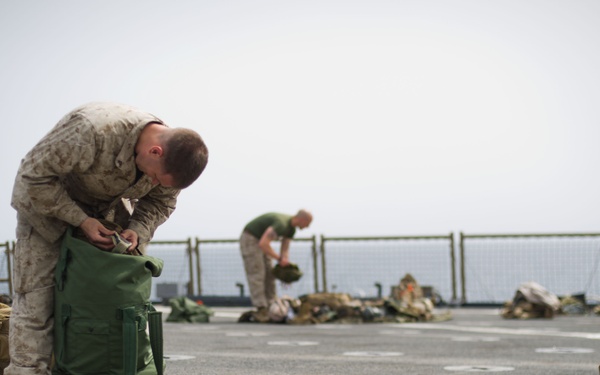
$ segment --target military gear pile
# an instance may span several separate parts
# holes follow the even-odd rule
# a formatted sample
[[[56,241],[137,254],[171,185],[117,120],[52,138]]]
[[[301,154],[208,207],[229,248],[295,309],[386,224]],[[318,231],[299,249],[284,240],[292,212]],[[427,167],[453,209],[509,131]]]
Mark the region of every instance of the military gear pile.
[[[566,295],[568,296],[559,297],[560,301],[560,307],[559,312],[563,314],[570,315],[575,315],[586,314],[589,309],[586,303],[585,295]]]
[[[214,313],[211,309],[192,300],[183,296],[181,297],[171,298],[168,302],[172,310],[166,321],[171,322],[204,323],[208,323],[210,318]]]
[[[255,310],[251,310],[244,313],[239,317],[238,322],[243,323],[286,323],[295,316],[295,312],[300,306],[300,300],[292,298],[288,296],[284,296],[280,298],[276,298],[268,307],[260,307]]]
[[[274,277],[283,282],[287,284],[297,281],[303,276],[303,273],[296,264],[292,263],[287,264],[289,265],[283,266],[277,264],[272,270]]]
[[[162,273],[163,260],[148,256],[132,256],[100,251],[93,245],[70,236],[73,229],[69,227],[61,246],[61,250],[55,273],[55,301],[54,350],[55,358],[54,375],[73,374],[134,375],[162,375],[164,369],[161,313],[156,311],[149,301],[152,277],[158,277]]]
[[[284,322],[290,324],[314,324],[330,322],[343,323],[392,322],[400,323],[407,322],[439,321],[452,319],[450,313],[434,314],[433,309],[433,304],[429,299],[422,296],[422,290],[411,275],[407,274],[394,289],[394,293],[388,298],[369,300],[354,299],[348,293],[316,293],[300,296],[299,299],[283,298],[288,304],[276,300],[269,310],[273,309],[274,314],[270,314],[269,322]],[[249,311],[241,316],[239,322],[261,322],[252,318],[255,312]],[[286,317],[281,319],[285,311]]]
[[[270,321],[275,322],[283,322],[287,319],[290,312],[291,306],[289,301],[285,299],[277,298],[273,302],[269,307],[268,314]]]
[[[528,282],[520,285],[511,301],[505,303],[501,312],[501,316],[508,319],[520,319],[543,318],[552,319],[560,307],[560,301],[558,297],[547,290],[542,286],[535,282]]]

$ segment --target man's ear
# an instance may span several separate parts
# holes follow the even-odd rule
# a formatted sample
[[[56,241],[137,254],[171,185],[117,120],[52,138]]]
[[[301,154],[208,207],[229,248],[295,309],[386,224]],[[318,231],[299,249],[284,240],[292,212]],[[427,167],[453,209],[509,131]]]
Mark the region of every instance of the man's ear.
[[[162,157],[164,152],[162,148],[163,147],[157,146],[152,146],[149,150],[149,154],[159,156],[157,157]]]

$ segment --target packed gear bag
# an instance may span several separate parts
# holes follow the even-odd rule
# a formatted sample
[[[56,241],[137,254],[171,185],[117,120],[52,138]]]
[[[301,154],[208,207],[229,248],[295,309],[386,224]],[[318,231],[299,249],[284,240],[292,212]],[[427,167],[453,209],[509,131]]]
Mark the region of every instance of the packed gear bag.
[[[303,275],[303,272],[299,269],[298,265],[293,263],[289,263],[288,265],[284,266],[277,264],[272,270],[274,277],[283,282],[287,284],[298,281]]]
[[[54,348],[55,364],[52,371],[53,375],[162,375],[164,371],[161,313],[156,311],[150,302],[152,277],[158,277],[162,271],[163,261],[155,257],[126,255],[102,251],[88,242],[72,237],[73,228],[69,228],[62,242],[60,255],[55,272],[55,303]]]
[[[504,318],[511,319],[523,319],[542,318],[551,319],[560,308],[560,301],[556,295],[550,292],[536,282],[527,282],[520,285],[515,294],[513,300],[504,304],[501,314]]]
[[[211,309],[203,305],[200,305],[196,302],[184,296],[169,299],[169,304],[172,310],[166,320],[168,322],[177,322],[200,323],[208,323],[210,318],[214,313]]]

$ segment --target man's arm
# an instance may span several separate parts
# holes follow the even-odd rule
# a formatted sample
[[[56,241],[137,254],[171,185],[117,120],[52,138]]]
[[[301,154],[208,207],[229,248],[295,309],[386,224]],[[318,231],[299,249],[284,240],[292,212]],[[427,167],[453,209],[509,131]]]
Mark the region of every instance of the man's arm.
[[[268,227],[266,231],[263,234],[259,241],[259,246],[265,255],[273,259],[278,260],[281,258],[273,249],[270,243],[279,237],[278,236],[273,227]]]
[[[60,181],[59,176],[68,174],[72,172],[85,172],[93,162],[95,154],[95,141],[93,136],[86,131],[78,132],[73,131],[74,127],[64,126],[56,129],[50,133],[35,146],[25,158],[21,167],[21,174],[25,187],[25,192],[35,211],[43,215],[55,217],[72,225],[78,226],[88,217],[70,197]]]
[[[97,150],[96,137],[89,122],[85,117],[75,113],[70,113],[63,118],[25,157],[21,166],[22,194],[38,214],[54,218],[80,228],[86,236],[95,246],[108,250],[115,246],[109,237],[114,231],[107,229],[96,219],[89,217],[74,201],[64,187],[60,177],[74,173],[85,174],[95,162]]]
[[[127,229],[122,233],[124,237],[132,242],[132,238],[128,234],[128,232],[134,231],[136,236],[135,240],[141,244],[145,243],[151,240],[157,227],[164,223],[170,216],[176,208],[177,198],[180,192],[178,189],[156,186],[145,196],[139,199],[135,206],[134,211]]]
[[[279,263],[281,266],[285,266],[289,264],[289,247],[291,242],[290,238],[283,237],[281,241],[281,247]]]

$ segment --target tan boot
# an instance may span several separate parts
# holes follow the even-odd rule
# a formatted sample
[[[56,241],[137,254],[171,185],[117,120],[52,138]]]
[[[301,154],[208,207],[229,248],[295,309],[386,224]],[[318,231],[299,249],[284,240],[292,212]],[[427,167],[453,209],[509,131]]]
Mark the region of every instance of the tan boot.
[[[266,307],[259,307],[253,314],[253,316],[256,322],[262,323],[266,323],[270,320],[268,315],[268,311]]]

